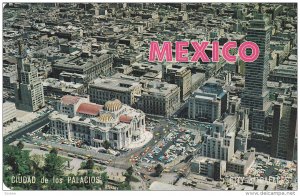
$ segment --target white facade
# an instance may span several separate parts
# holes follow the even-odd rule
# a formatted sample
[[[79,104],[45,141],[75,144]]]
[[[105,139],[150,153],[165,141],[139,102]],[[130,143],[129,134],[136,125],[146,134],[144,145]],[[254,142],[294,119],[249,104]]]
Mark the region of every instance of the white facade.
[[[221,102],[217,97],[217,95],[213,94],[196,92],[189,98],[188,112],[189,118],[194,119],[205,119],[209,121],[210,122],[212,122],[217,119],[221,116]]]
[[[3,124],[5,124],[16,119],[16,108],[14,103],[10,102],[6,102],[4,103],[3,104],[3,111],[2,109],[3,115]]]
[[[234,153],[235,132],[236,126],[236,120],[234,120],[234,116],[229,116],[227,120],[222,121],[224,122],[216,121],[212,124],[212,128],[204,135],[203,141],[202,152],[201,151],[202,156],[218,159],[228,161],[230,160]]]
[[[219,178],[225,173],[226,169],[226,161],[219,160],[211,158],[203,157],[202,156],[195,158],[191,163],[191,171],[194,173],[198,174],[212,178]]]
[[[79,140],[84,141],[95,147],[100,147],[105,140],[109,141],[112,147],[117,149],[126,148],[133,142],[136,142],[140,140],[145,132],[145,116],[142,111],[136,110],[127,105],[123,104],[118,100],[111,101],[107,101],[104,106],[91,103],[87,104],[85,98],[79,98],[78,101],[75,97],[71,102],[75,102],[73,106],[65,107],[62,100],[61,104],[60,111],[56,111],[49,115],[51,134],[60,135],[69,140]],[[86,104],[85,109],[79,106],[83,104]],[[66,112],[66,108],[72,108],[68,112]],[[90,114],[89,118],[83,113]],[[71,114],[71,110],[75,112]],[[95,112],[94,115],[91,113]],[[79,112],[79,108],[81,108]]]

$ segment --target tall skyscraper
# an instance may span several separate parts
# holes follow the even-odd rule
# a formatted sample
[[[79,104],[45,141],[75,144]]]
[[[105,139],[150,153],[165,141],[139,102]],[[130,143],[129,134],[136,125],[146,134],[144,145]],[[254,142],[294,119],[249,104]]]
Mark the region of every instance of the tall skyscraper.
[[[248,29],[246,38],[248,42],[249,41],[255,42],[259,47],[260,51],[259,57],[253,62],[247,62],[245,68],[245,88],[242,97],[242,101],[241,103],[242,107],[250,109],[249,121],[249,126],[251,133],[251,146],[256,147],[258,151],[262,151],[270,149],[265,147],[270,145],[271,132],[265,129],[265,120],[271,108],[271,104],[269,101],[269,93],[267,89],[267,79],[269,71],[268,63],[270,50],[270,43],[271,27],[269,18],[261,14],[256,13],[252,21],[250,21],[250,26]],[[247,55],[251,55],[252,50],[247,51]],[[268,153],[267,151],[264,152]]]
[[[292,100],[287,97],[283,95],[278,97],[277,102],[274,103],[273,123],[272,130],[272,135],[271,156],[279,158],[289,160],[295,160],[296,155],[294,150],[297,126],[297,105],[294,100]]]
[[[17,69],[18,75],[17,84],[16,82],[14,86],[15,94],[15,100],[16,108],[21,110],[30,111],[36,111],[41,108],[45,106],[44,99],[43,86],[41,81],[38,77],[38,73],[36,68],[31,64],[28,61],[24,47],[22,41],[18,41],[19,53],[17,57]]]

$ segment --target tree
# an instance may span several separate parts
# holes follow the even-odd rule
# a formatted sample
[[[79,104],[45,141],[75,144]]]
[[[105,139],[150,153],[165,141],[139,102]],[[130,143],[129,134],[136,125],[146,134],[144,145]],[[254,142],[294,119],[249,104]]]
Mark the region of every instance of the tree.
[[[131,166],[126,170],[129,175],[132,176],[133,172],[133,167]]]
[[[64,160],[60,157],[56,155],[58,154],[51,152],[50,153],[46,155],[45,164],[44,169],[46,177],[51,178],[54,176],[62,176],[64,173]]]
[[[56,154],[57,155],[58,154],[58,150],[56,148],[52,148],[50,151],[50,154]]]
[[[129,182],[124,182],[118,185],[118,190],[131,190],[131,186],[130,186]]]
[[[18,149],[22,150],[24,147],[24,145],[22,141],[19,141],[17,145]]]
[[[5,164],[11,167],[13,172],[16,174],[25,175],[30,174],[30,162],[29,151],[23,151],[19,148],[15,146],[5,145],[3,149],[3,156],[4,164]]]
[[[84,160],[82,163],[81,161],[80,167],[81,169],[85,169],[86,167],[86,162]]]
[[[109,142],[110,141],[105,140],[102,144],[102,145],[105,149],[109,149],[111,146]]]
[[[94,165],[94,163],[93,159],[89,158],[86,163],[85,168],[86,169],[93,169]]]
[[[154,169],[155,169],[155,172],[156,176],[159,176],[163,170],[163,168],[161,164],[157,164]]]
[[[30,168],[31,161],[30,160],[29,151],[23,151],[19,148],[15,146],[9,145],[4,145],[3,148],[3,169],[4,175],[3,177],[5,185],[10,188],[15,190],[18,189],[26,189],[29,185],[24,183],[16,184],[12,184],[11,177],[12,176],[18,176],[16,175],[25,176],[33,176],[33,174]]]
[[[124,180],[129,183],[132,179],[133,169],[133,167],[131,166],[125,171],[127,172],[123,175],[127,178]]]
[[[31,169],[34,175],[37,176],[42,176],[43,172],[43,168],[45,164],[43,155],[42,155],[35,154],[30,157],[31,163]]]
[[[102,184],[101,189],[104,190],[105,190],[106,185],[108,181],[108,177],[107,172],[105,172],[101,174],[101,178]]]

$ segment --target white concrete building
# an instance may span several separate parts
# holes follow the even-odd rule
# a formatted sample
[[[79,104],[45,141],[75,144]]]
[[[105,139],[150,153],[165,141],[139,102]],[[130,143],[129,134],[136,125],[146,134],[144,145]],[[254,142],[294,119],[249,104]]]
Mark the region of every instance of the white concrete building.
[[[227,116],[223,121],[215,121],[212,125],[211,129],[203,136],[203,143],[201,155],[207,157],[228,161],[231,159],[234,153],[235,132],[237,124],[236,116],[232,115]]]
[[[6,124],[15,120],[16,120],[16,107],[14,103],[10,102],[4,102],[3,105],[3,110],[2,108],[3,116],[3,124]]]
[[[231,160],[227,163],[227,171],[235,172],[244,176],[247,176],[248,173],[255,161],[255,148],[252,148],[247,151],[242,152],[242,151],[237,150]]]
[[[226,161],[216,159],[205,157],[200,156],[192,160],[191,165],[191,172],[212,178],[216,180],[219,180],[221,177],[226,171]]]
[[[64,96],[59,104],[58,110],[49,115],[50,123],[50,129],[52,134],[63,136],[66,139],[83,141],[95,147],[100,147],[105,140],[109,141],[112,147],[117,149],[128,148],[132,142],[138,142],[144,138],[145,130],[145,115],[142,111],[134,109],[127,105],[123,104],[118,100],[108,101],[103,105],[94,104],[89,102],[88,98],[83,98],[72,96]]]

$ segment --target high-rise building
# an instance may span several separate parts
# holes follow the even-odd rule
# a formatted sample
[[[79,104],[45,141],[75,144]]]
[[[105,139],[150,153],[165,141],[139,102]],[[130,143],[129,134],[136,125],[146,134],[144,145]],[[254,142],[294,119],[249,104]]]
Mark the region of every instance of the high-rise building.
[[[24,49],[23,43],[20,41],[18,42],[19,48],[19,54],[17,57],[17,69],[18,75],[17,84],[16,82],[14,86],[15,94],[15,100],[16,108],[22,110],[31,111],[36,111],[45,106],[44,98],[43,87],[41,80],[38,77],[38,73],[36,68],[30,63],[26,57],[26,53]]]
[[[297,126],[297,104],[282,95],[278,97],[277,101],[274,105],[273,121],[272,132],[272,137],[271,156],[279,158],[289,160],[293,160],[295,156],[294,154],[295,152],[294,150]]]
[[[258,151],[262,151],[270,149],[265,147],[270,145],[270,141],[271,133],[265,129],[265,119],[269,112],[271,108],[271,104],[269,101],[269,93],[267,89],[267,79],[269,71],[268,63],[270,50],[270,38],[271,32],[270,19],[261,14],[255,14],[254,19],[250,23],[250,27],[248,28],[247,35],[246,39],[255,43],[259,46],[260,52],[258,58],[253,62],[247,62],[245,66],[245,88],[242,97],[242,107],[250,109],[250,113],[249,118],[250,121],[249,126],[251,133],[251,146],[256,147]],[[250,50],[245,52],[249,55],[253,52]]]
[[[237,123],[236,119],[238,119],[233,115],[228,115],[223,121],[217,120],[213,123],[212,124],[211,128],[207,133],[203,135],[203,141],[201,155],[202,156],[228,161],[233,157],[234,151],[235,134]]]
[[[249,113],[249,109],[240,109],[238,112],[238,131],[235,140],[235,150],[238,150],[242,152],[247,151],[248,138],[249,130],[248,131],[249,125],[249,119],[248,115]]]

